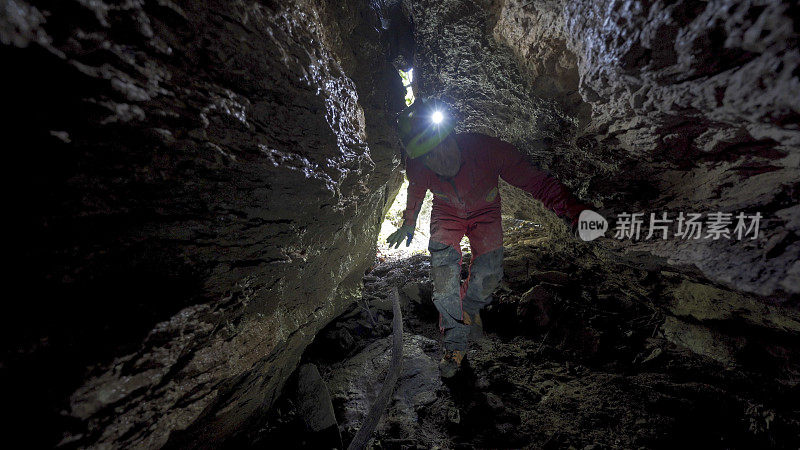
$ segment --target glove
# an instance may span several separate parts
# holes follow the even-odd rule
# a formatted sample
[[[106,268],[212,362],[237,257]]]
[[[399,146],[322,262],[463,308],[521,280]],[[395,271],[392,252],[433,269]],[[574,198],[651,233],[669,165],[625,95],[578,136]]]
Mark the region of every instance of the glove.
[[[576,203],[575,205],[567,215],[562,217],[563,222],[564,222],[568,229],[568,234],[577,239],[579,238],[578,227],[578,223],[579,217],[581,212],[585,210],[591,210],[596,211],[594,205],[583,203]]]
[[[566,216],[559,217],[567,228],[567,234],[573,237],[578,238],[578,218],[577,216],[573,218]]]
[[[386,239],[388,243],[390,248],[398,248],[401,243],[402,243],[403,239],[407,239],[406,246],[409,246],[414,234],[415,229],[415,225],[404,225],[399,228]]]

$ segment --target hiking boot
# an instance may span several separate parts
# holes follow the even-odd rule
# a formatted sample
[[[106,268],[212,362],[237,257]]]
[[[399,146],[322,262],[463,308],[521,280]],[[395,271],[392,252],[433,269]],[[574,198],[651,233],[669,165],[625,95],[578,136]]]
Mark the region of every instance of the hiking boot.
[[[457,350],[446,350],[444,355],[439,363],[440,376],[445,379],[454,377],[460,370],[462,365],[462,362],[465,356],[465,352]]]
[[[468,336],[470,341],[476,342],[480,340],[484,337],[482,320],[479,312],[472,314],[466,313],[468,312],[463,312],[463,323],[469,326],[469,334]]]

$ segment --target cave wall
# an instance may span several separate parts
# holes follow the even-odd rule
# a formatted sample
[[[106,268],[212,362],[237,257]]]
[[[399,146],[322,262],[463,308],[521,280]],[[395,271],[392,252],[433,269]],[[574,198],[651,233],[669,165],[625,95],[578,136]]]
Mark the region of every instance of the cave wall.
[[[458,120],[457,131],[473,131],[499,137],[513,144],[544,169],[552,171],[580,197],[586,198],[589,180],[566,172],[571,167],[586,163],[579,153],[566,150],[581,124],[579,117],[564,108],[556,97],[543,95],[533,76],[527,72],[511,48],[492,36],[493,11],[488,2],[469,0],[435,1],[417,0],[412,2],[416,50],[415,57],[415,92],[417,96],[431,96],[443,99],[453,106]],[[523,219],[538,221],[551,229],[561,226],[559,220],[552,214],[548,214],[540,203],[532,200],[529,195],[512,187],[501,180],[500,191],[503,201],[503,213]],[[587,171],[598,170],[590,167]]]
[[[639,301],[657,306],[665,317],[657,332],[673,342],[724,364],[752,366],[796,376],[794,347],[800,338],[798,316],[800,284],[800,145],[798,10],[792,2],[678,1],[674,2],[534,0],[454,0],[439,2],[420,0],[412,3],[417,37],[416,63],[419,93],[447,99],[455,106],[462,131],[478,131],[506,139],[569,187],[577,196],[597,206],[610,219],[620,212],[667,213],[674,219],[678,213],[745,212],[762,214],[758,239],[614,240],[614,222],[606,238],[587,246],[608,264],[591,267],[604,279],[613,280],[617,263],[645,272],[650,285]],[[553,252],[571,255],[574,249],[563,225],[541,203],[502,182],[503,214],[541,223]],[[621,298],[632,286],[617,287],[608,294]],[[588,263],[577,256],[573,262],[578,267]],[[532,260],[523,263],[544,271]]]
[[[417,95],[440,97],[452,105],[458,114],[458,131],[476,131],[501,137],[516,144],[545,167],[553,159],[552,144],[569,140],[576,131],[578,122],[554,101],[537,95],[510,48],[492,38],[489,27],[491,20],[490,10],[482,1],[456,0],[440,2],[419,0],[413,2],[413,10],[417,49],[415,67]],[[575,177],[563,180],[578,190],[583,182]]]
[[[4,102],[13,116],[6,126],[12,261],[11,277],[26,292],[6,303],[0,376],[15,417],[11,429],[36,428],[31,444],[143,446],[216,444],[270,404],[315,333],[357,297],[361,276],[372,258],[381,213],[399,185],[399,147],[392,125],[404,91],[390,60],[405,68],[414,59],[417,97],[431,95],[451,101],[461,119],[459,130],[479,131],[507,139],[587,201],[615,211],[761,212],[765,217],[758,240],[625,242],[622,251],[655,255],[672,266],[695,266],[706,278],[687,288],[680,277],[675,282],[674,341],[709,332],[705,325],[685,331],[686,323],[724,320],[707,314],[708,298],[730,298],[728,288],[747,292],[746,300],[725,307],[749,318],[762,302],[782,304],[800,291],[800,168],[798,8],[789,1],[586,2],[569,0],[263,1],[4,1],[0,3],[0,53],[8,68]],[[504,212],[555,226],[558,222],[520,192],[503,185]],[[759,326],[787,317],[795,334],[796,316],[779,313],[776,320],[754,320]],[[393,21],[391,15],[408,11],[412,18]],[[409,50],[412,20],[417,48]]]
[[[610,212],[669,213],[673,220],[679,212],[763,214],[757,240],[713,239],[625,242],[626,252],[647,251],[672,265],[696,267],[712,281],[781,302],[800,292],[800,94],[800,53],[796,3],[771,1],[588,2],[560,0],[454,0],[442,2],[414,1],[421,92],[451,100],[463,119],[460,129],[484,132],[508,140],[569,186],[578,196]],[[532,203],[505,186],[506,212],[552,224]]]
[[[594,175],[590,190],[617,210],[645,210],[651,212],[760,212],[765,218],[759,238],[753,242],[689,240],[635,246],[669,259],[669,263],[695,265],[711,278],[742,290],[762,295],[800,292],[800,212],[798,186],[800,176],[800,58],[797,5],[793,2],[769,1],[592,2],[538,2],[499,1],[493,33],[525,61],[559,61],[538,69],[554,77],[560,72],[578,73],[580,81],[557,95],[572,95],[575,88],[592,108],[591,119],[575,138],[579,150],[602,161],[615,161],[604,173]]]
[[[400,77],[387,60],[380,2],[306,0],[288,1],[153,1],[111,2],[5,0],[0,3],[0,52],[6,68],[5,107],[14,114],[5,139],[14,170],[6,179],[13,188],[15,270],[11,274],[27,291],[24,297],[9,303],[4,319],[1,374],[7,406],[15,412],[12,430],[37,429],[26,436],[31,445],[143,447],[214,445],[270,405],[314,334],[359,295],[362,274],[372,261],[382,212],[400,184],[399,149],[392,116],[404,105]]]

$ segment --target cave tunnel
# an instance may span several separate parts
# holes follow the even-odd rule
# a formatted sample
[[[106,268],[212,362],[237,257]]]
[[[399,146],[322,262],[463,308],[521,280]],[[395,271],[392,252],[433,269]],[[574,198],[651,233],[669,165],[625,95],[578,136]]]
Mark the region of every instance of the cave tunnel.
[[[800,8],[791,0],[640,1],[596,0],[208,0],[0,0],[0,56],[3,60],[9,288],[4,298],[0,365],[5,448],[521,448],[544,449],[800,448]],[[418,154],[402,121],[431,104],[447,106],[435,121],[439,138]]]

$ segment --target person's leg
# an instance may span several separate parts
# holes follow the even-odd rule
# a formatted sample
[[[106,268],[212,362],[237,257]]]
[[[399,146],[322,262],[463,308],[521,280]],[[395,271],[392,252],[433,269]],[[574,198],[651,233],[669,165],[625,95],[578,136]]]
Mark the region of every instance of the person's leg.
[[[466,222],[462,219],[439,214],[435,210],[432,215],[429,248],[431,256],[431,276],[433,284],[433,302],[440,314],[439,325],[444,335],[444,346],[447,351],[457,350],[466,351],[468,327],[462,323],[461,284],[461,260],[460,241],[466,230]]]
[[[461,253],[449,245],[431,240],[429,244],[429,250],[431,254],[431,276],[433,284],[433,302],[440,314],[439,325],[444,335],[444,348],[449,351],[455,350],[466,351],[469,326],[464,325],[462,321],[462,310],[460,290]]]
[[[472,260],[463,298],[463,309],[469,316],[474,317],[478,312],[492,301],[492,294],[499,285],[503,275],[503,264],[502,229],[499,211],[493,212],[471,220],[467,233],[472,251]]]
[[[470,273],[466,291],[463,300],[463,309],[471,316],[475,315],[480,310],[492,302],[492,294],[499,285],[503,274],[503,248],[500,247],[486,253],[474,257],[470,267]]]

